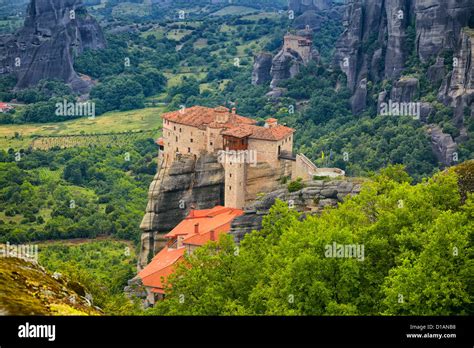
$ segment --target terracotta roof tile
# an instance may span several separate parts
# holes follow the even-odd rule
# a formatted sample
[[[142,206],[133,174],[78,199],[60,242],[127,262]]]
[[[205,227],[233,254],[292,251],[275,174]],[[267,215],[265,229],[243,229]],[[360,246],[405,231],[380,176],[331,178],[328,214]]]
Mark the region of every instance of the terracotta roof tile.
[[[231,113],[226,107],[209,108],[200,106],[194,106],[183,110],[166,113],[162,115],[162,118],[169,121],[181,124],[202,128],[208,126],[218,128],[225,128],[241,124],[255,124],[256,121],[246,117]],[[229,121],[225,123],[218,123],[217,120],[218,116],[224,112],[229,114]]]
[[[295,130],[286,126],[278,125],[271,127],[261,127],[253,125],[240,125],[240,126],[228,129],[220,133],[223,135],[233,136],[239,138],[248,136],[253,139],[272,140],[280,140],[295,132]]]
[[[179,259],[183,257],[185,249],[184,248],[176,249],[170,249],[166,247],[160,251],[144,269],[138,274],[142,281],[145,286],[158,287],[162,287],[162,277],[166,278],[172,273],[174,269],[174,265]]]
[[[214,236],[217,241],[219,235],[229,232],[231,223],[234,218],[244,214],[243,210],[217,206],[211,209],[199,210],[192,210],[188,216],[169,233],[165,237],[173,239],[184,235],[183,244],[197,245],[199,246],[204,244],[211,240],[211,231],[215,231]],[[141,278],[144,285],[151,288],[153,292],[162,293],[164,285],[161,279],[165,279],[174,272],[176,263],[180,262],[184,255],[186,248],[182,247],[177,249],[171,248],[167,246],[158,253],[152,260],[138,275]],[[199,223],[199,228],[198,233],[195,233],[195,224]]]

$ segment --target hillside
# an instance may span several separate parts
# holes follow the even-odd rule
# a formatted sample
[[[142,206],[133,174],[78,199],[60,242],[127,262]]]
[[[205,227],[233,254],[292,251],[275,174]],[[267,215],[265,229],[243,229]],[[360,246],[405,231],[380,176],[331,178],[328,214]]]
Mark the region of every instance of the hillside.
[[[86,297],[86,289],[80,284],[60,276],[54,277],[50,274],[42,267],[36,264],[18,258],[8,257],[1,260],[0,265],[0,311],[2,315],[102,315],[102,311],[98,308],[91,305],[90,301]]]

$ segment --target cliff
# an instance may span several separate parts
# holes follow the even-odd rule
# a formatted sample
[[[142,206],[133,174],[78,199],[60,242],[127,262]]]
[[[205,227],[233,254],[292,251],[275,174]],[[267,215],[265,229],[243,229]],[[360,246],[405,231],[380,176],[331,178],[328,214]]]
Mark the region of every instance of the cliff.
[[[272,66],[272,61],[273,57],[271,53],[266,52],[262,52],[254,57],[254,62],[252,74],[252,85],[264,85],[270,82],[272,78],[270,73]]]
[[[307,11],[313,10],[316,11],[329,10],[333,2],[332,0],[289,0],[288,5],[289,9],[293,11],[297,14],[301,14]]]
[[[474,110],[473,106],[474,98],[474,29],[463,28],[459,40],[457,49],[454,54],[453,61],[453,69],[444,80],[437,97],[446,104],[450,105],[455,108],[455,124],[462,125],[463,117],[465,112],[465,108],[470,108],[470,112],[474,117]]]
[[[262,220],[277,199],[288,202],[289,206],[301,212],[306,212],[310,214],[321,212],[325,207],[329,206],[336,207],[338,203],[343,201],[346,196],[359,194],[361,187],[361,179],[349,179],[326,181],[321,180],[313,181],[307,181],[304,188],[296,192],[289,192],[287,188],[279,189],[264,195],[245,208],[245,214],[237,218],[233,221],[230,233],[233,235],[235,241],[239,243],[246,234],[261,228]]]
[[[469,0],[401,0],[386,1],[366,0],[349,0],[346,7],[344,18],[345,31],[338,42],[334,61],[342,70],[346,74],[348,86],[353,93],[352,104],[354,114],[365,110],[367,93],[363,80],[377,83],[384,79],[396,80],[402,76],[408,57],[412,52],[409,43],[410,35],[414,36],[414,50],[421,62],[426,63],[432,59],[437,62],[432,66],[430,76],[433,82],[444,76],[438,57],[450,50],[458,51],[462,41],[461,29],[469,24],[470,19],[474,13],[474,3]]]
[[[207,209],[219,205],[224,205],[224,170],[222,166],[214,155],[203,155],[198,157],[183,155],[180,160],[175,160],[169,168],[163,166],[159,169],[150,186],[149,193],[149,199],[145,215],[140,226],[143,231],[141,238],[141,249],[139,254],[138,267],[140,271],[149,261],[164,245],[163,233],[169,232],[181,221],[187,216],[191,208],[196,209]]]
[[[19,31],[12,35],[0,38],[0,74],[6,74],[13,73],[17,79],[16,87],[20,89],[33,86],[43,79],[58,79],[70,85],[73,90],[81,93],[89,91],[90,82],[81,79],[74,70],[73,65],[74,57],[80,54],[86,49],[99,49],[105,47],[105,40],[102,32],[98,24],[87,12],[80,0],[31,0],[28,7],[24,25]]]
[[[101,315],[100,309],[94,307],[86,297],[85,289],[80,284],[68,280],[58,275],[50,275],[44,268],[37,264],[19,258],[11,257],[1,257],[0,268],[0,315]]]

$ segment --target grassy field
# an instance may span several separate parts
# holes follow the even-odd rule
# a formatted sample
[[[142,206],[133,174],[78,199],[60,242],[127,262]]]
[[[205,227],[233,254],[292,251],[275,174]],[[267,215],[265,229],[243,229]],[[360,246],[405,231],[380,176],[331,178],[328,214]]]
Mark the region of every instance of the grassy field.
[[[161,120],[160,116],[164,111],[164,107],[153,107],[136,110],[119,112],[115,111],[98,116],[94,119],[82,118],[64,122],[40,124],[10,125],[0,125],[0,148],[5,149],[12,148],[16,149],[27,146],[32,143],[34,136],[62,136],[88,134],[113,133],[121,133],[131,131],[137,131],[155,129],[161,127]],[[15,139],[15,133],[19,134]]]
[[[144,17],[149,15],[151,11],[151,6],[146,4],[142,4],[126,2],[117,4],[113,9],[111,14],[115,17],[133,16],[136,17]]]
[[[267,18],[272,19],[276,19],[280,17],[281,15],[277,12],[263,12],[261,13],[253,14],[242,17],[243,20],[259,21],[257,20],[261,19],[265,19]]]
[[[260,11],[256,10],[258,9],[242,6],[228,6],[224,8],[211,14],[213,16],[218,16],[237,15],[243,15],[252,14]]]
[[[202,79],[206,77],[206,73],[205,72],[195,73],[189,72],[191,73],[178,73],[180,74],[167,73],[163,74],[167,77],[168,81],[168,88],[176,86],[180,84],[183,77],[193,77],[197,79]]]
[[[156,27],[151,30],[141,33],[140,36],[145,38],[149,36],[153,36],[158,40],[160,40],[164,38],[166,31],[165,29],[160,27]]]
[[[200,49],[206,47],[208,43],[208,40],[203,38],[199,38],[194,44],[194,48],[196,49]]]
[[[187,35],[192,33],[194,31],[187,29],[171,29],[170,31],[166,33],[166,37],[171,40],[179,41],[184,37]]]

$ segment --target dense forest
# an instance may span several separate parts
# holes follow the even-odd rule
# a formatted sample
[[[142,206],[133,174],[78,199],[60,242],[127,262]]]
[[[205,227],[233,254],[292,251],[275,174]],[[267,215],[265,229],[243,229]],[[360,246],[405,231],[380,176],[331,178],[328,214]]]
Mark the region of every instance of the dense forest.
[[[92,238],[105,235],[112,235],[119,238],[137,241],[139,236],[139,223],[143,212],[148,185],[156,169],[156,163],[153,159],[156,155],[156,145],[150,139],[142,139],[125,150],[119,147],[109,146],[84,148],[52,149],[48,151],[0,152],[0,203],[0,242],[19,243],[36,240],[82,238]]]
[[[264,219],[262,230],[246,235],[238,248],[228,235],[199,249],[178,266],[177,270],[169,279],[168,296],[149,311],[149,315],[454,315],[472,315],[473,274],[472,243],[474,228],[474,205],[472,192],[473,184],[473,161],[439,174],[416,185],[411,185],[413,179],[399,166],[387,167],[365,184],[361,194],[346,201],[336,209],[329,209],[320,216],[309,216],[302,221],[299,213],[289,208],[287,202],[278,201]],[[350,258],[327,254],[327,246],[340,245],[363,245],[362,254]]]

